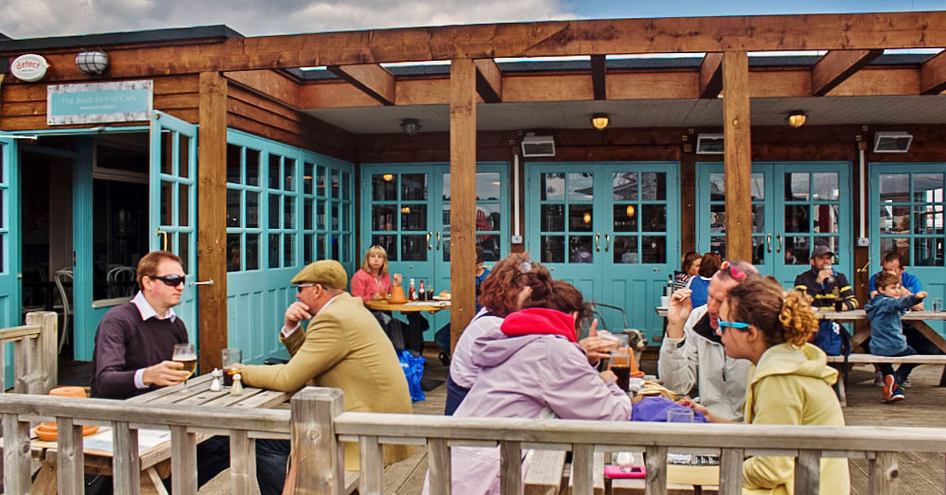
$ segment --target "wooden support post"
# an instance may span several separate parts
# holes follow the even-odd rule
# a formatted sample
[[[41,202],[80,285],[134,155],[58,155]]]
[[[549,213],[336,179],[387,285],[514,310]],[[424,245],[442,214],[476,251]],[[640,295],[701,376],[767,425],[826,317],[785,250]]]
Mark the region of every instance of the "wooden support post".
[[[361,438],[360,447],[360,470],[358,491],[359,495],[383,495],[384,484],[383,477],[384,464],[383,463],[383,452],[382,447],[377,436],[367,436]]]
[[[723,109],[725,150],[724,155],[726,232],[726,258],[751,261],[752,252],[751,163],[750,107],[748,81],[748,58],[745,51],[724,52],[723,59],[723,79],[724,105]]]
[[[14,360],[13,366],[14,370],[14,392],[20,394],[38,394],[40,386],[38,374],[36,370],[39,364],[38,349],[38,343],[36,335],[30,335],[22,338],[14,342],[14,350],[13,354]]]
[[[3,467],[4,493],[11,495],[29,495],[31,478],[29,423],[20,421],[16,414],[3,414]]]
[[[899,470],[896,452],[877,452],[875,461],[869,465],[869,486],[871,495],[892,495],[897,493]]]
[[[666,495],[667,491],[667,471],[666,467],[667,453],[667,447],[648,446],[645,450],[646,482],[645,491],[645,495]]]
[[[58,365],[58,318],[56,312],[31,312],[26,315],[26,324],[30,326],[34,325],[40,327],[40,332],[36,343],[38,352],[34,357],[37,361],[32,364],[32,373],[37,373],[36,378],[40,381],[36,382],[37,392],[44,394],[57,385]]]
[[[722,449],[721,453],[720,466],[719,495],[742,495],[743,476],[744,449]]]
[[[231,467],[230,488],[230,494],[249,495],[255,495],[257,488],[255,440],[248,437],[248,431],[232,431],[230,435],[230,463]]]
[[[115,493],[138,495],[140,491],[140,468],[138,430],[130,428],[128,422],[121,421],[113,423],[113,486]]]
[[[171,426],[171,460],[172,494],[194,495],[198,492],[196,447],[197,443],[195,433],[188,432],[186,426]]]
[[[500,446],[501,454],[501,494],[520,495],[524,493],[524,487],[522,473],[522,451],[520,442],[501,442]]]
[[[287,484],[294,481],[295,493],[309,493],[329,495],[343,495],[345,486],[344,467],[344,457],[341,444],[337,439],[334,426],[334,419],[343,412],[343,393],[340,389],[307,387],[295,395],[291,400],[291,436],[292,446],[291,461],[295,480],[287,480]]]
[[[574,477],[573,484],[573,493],[576,495],[592,495],[594,492],[594,446],[587,444],[577,444],[573,446],[572,472]]]
[[[451,321],[451,350],[455,347],[461,332],[472,318],[475,310],[475,290],[474,271],[476,238],[475,233],[475,192],[476,150],[476,70],[473,60],[469,59],[452,60],[450,82],[450,137],[451,237],[450,241],[451,263],[450,271],[452,296]]]
[[[820,486],[820,472],[821,452],[812,450],[802,450],[796,459],[794,477],[794,485],[796,493],[802,493],[814,495],[818,495]]]
[[[73,418],[65,417],[58,417],[57,422],[58,439],[57,464],[57,480],[58,493],[62,495],[82,495],[84,491],[84,455],[82,426],[74,424]]]
[[[434,495],[449,495],[451,492],[452,480],[452,462],[450,449],[445,439],[430,439],[428,442],[428,468],[430,493]]]
[[[227,282],[226,259],[226,207],[227,147],[227,80],[218,72],[204,72],[199,75],[198,186],[198,225],[197,254],[200,260],[197,277],[201,280],[213,280],[215,284],[198,286],[200,369],[206,371],[221,367],[221,350],[227,347]]]

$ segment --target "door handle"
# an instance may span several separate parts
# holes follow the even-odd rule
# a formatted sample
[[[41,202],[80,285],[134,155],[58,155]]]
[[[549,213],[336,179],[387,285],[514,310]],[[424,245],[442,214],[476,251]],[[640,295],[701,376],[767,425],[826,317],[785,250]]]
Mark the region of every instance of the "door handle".
[[[208,279],[210,280],[202,281],[196,281],[191,283],[191,285],[196,286],[202,286],[200,285],[207,286],[211,286],[215,284],[214,280],[212,279]]]
[[[601,251],[600,246],[600,233],[595,232],[595,249],[596,253]]]
[[[608,252],[609,250],[610,239],[610,235],[611,234],[607,233],[605,235],[605,243],[604,248],[605,252]]]
[[[168,232],[158,229],[157,231],[157,235],[162,238],[162,250],[164,251],[168,251],[169,234]]]
[[[865,264],[865,265],[858,269],[857,270],[858,273],[867,273],[869,269],[870,261],[869,259]]]
[[[432,233],[428,231],[425,235],[425,241],[428,250],[433,250],[433,247],[430,241],[432,237]]]
[[[768,253],[772,253],[772,236],[771,234],[767,234],[766,238],[767,246],[767,251]]]
[[[780,233],[778,233],[777,235],[776,233],[777,248],[776,252],[781,254],[782,250],[782,237]]]
[[[435,236],[436,240],[436,248],[437,250],[441,250],[442,245],[441,232],[437,231]]]

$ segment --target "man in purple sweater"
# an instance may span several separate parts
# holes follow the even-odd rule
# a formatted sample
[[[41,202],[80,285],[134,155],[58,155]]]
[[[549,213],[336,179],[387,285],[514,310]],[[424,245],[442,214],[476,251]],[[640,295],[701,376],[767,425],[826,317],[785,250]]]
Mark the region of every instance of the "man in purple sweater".
[[[183,291],[185,276],[180,257],[166,251],[155,251],[147,254],[138,262],[137,279],[140,290],[131,302],[112,308],[101,320],[96,333],[93,359],[92,396],[98,398],[125,399],[144,393],[153,388],[178,384],[189,376],[180,363],[171,361],[174,345],[188,342],[186,327],[171,308],[179,303]]]

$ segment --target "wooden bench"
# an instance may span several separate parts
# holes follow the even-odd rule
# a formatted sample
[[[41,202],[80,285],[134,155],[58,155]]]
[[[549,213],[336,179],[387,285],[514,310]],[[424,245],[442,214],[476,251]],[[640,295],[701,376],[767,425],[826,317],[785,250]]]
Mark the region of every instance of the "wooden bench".
[[[946,355],[917,355],[898,357],[877,356],[870,354],[855,353],[848,356],[828,356],[826,361],[830,364],[842,364],[846,362],[851,365],[860,364],[929,364],[946,366]],[[840,402],[843,408],[846,404],[846,394],[845,385],[847,378],[849,367],[842,367],[841,371],[842,375],[837,384],[837,390]],[[946,386],[941,380],[940,386]]]

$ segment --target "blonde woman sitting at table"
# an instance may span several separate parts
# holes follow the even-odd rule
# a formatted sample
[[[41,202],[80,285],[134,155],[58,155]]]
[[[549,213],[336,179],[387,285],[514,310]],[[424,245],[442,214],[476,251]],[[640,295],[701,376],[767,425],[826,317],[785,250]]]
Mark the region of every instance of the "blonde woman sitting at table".
[[[392,284],[387,253],[383,246],[373,245],[366,252],[362,266],[351,279],[351,294],[365,301],[386,299],[387,295],[391,292]],[[423,349],[423,332],[429,328],[429,324],[425,318],[418,313],[407,313],[408,323],[402,321],[392,317],[390,312],[372,311],[393,343],[397,351],[408,349],[419,355]],[[402,281],[400,274],[394,274],[394,284],[400,285]]]
[[[825,352],[807,341],[818,328],[818,318],[811,306],[811,298],[799,291],[785,292],[779,283],[772,278],[750,273],[741,284],[731,289],[719,311],[719,331],[727,356],[749,360],[757,367],[750,379],[746,397],[745,422],[753,424],[775,424],[844,426],[844,418],[838,401],[831,387],[838,380],[838,372],[827,366]],[[756,456],[745,460],[743,468],[744,494],[793,494],[794,462],[793,457],[768,457]],[[850,480],[847,459],[822,458],[821,463],[820,494],[850,494]]]

